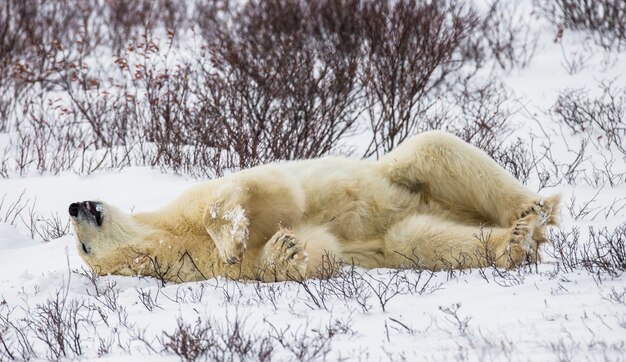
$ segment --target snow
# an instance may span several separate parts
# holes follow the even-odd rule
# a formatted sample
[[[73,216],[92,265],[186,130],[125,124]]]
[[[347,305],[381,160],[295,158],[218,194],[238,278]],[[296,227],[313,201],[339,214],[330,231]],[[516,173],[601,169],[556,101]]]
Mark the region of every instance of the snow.
[[[78,359],[88,360],[97,357],[101,342],[111,341],[110,352],[101,356],[104,361],[128,361],[147,358],[157,361],[180,360],[171,352],[150,351],[140,336],[158,348],[158,339],[173,333],[179,318],[192,325],[197,319],[208,320],[223,331],[235,320],[243,321],[243,332],[260,338],[269,337],[274,347],[272,358],[276,360],[298,360],[297,352],[320,348],[320,353],[307,355],[313,359],[347,360],[623,360],[626,353],[626,302],[622,293],[626,293],[626,277],[591,273],[581,269],[568,273],[557,270],[557,264],[548,257],[538,266],[510,272],[489,269],[427,275],[411,271],[352,269],[361,288],[350,299],[328,292],[329,281],[270,283],[216,279],[194,283],[161,285],[156,279],[113,276],[100,277],[95,281],[100,289],[110,286],[119,293],[116,310],[110,309],[85,272],[87,268],[78,255],[73,234],[45,243],[32,238],[27,227],[19,219],[16,227],[0,221],[0,316],[8,316],[16,323],[31,309],[60,293],[65,299],[66,308],[72,300],[85,301],[101,308],[106,317],[94,316],[95,325],[83,330],[83,353]],[[541,35],[537,50],[528,67],[500,75],[520,106],[513,119],[520,126],[515,136],[535,138],[538,144],[550,136],[557,156],[564,161],[571,158],[566,147],[577,144],[573,137],[548,121],[546,113],[564,88],[583,87],[596,92],[598,80],[609,80],[625,85],[626,54],[593,51],[585,66],[573,74],[567,71],[563,59],[592,46],[579,34],[567,30],[561,43],[553,43],[555,30],[544,21],[535,19]],[[197,181],[143,167],[131,167],[119,171],[101,172],[86,176],[71,174],[0,178],[0,197],[6,195],[5,205],[15,202],[22,192],[29,205],[35,205],[38,215],[62,215],[66,221],[68,204],[80,200],[103,200],[129,212],[155,209],[166,204]],[[625,221],[626,180],[620,180],[615,186],[561,185],[540,191],[545,195],[559,192],[563,194],[562,229],[587,228],[617,227]],[[591,212],[576,221],[567,210],[569,206],[579,209],[590,203]],[[602,150],[595,149],[588,152],[586,161],[589,166],[600,159]],[[46,350],[42,341],[32,339],[39,358],[46,358]],[[242,212],[227,216],[236,226],[246,217]],[[626,171],[626,162],[622,158],[613,166],[616,173]],[[0,146],[9,142],[9,136],[0,133]],[[328,340],[317,338],[330,330],[335,332]],[[531,179],[528,186],[538,189],[538,180]],[[394,285],[390,292],[380,288],[386,285]]]
[[[31,246],[40,244],[40,243],[23,235],[18,231],[16,227],[10,225],[5,223],[0,223],[0,250],[19,248],[26,246]]]

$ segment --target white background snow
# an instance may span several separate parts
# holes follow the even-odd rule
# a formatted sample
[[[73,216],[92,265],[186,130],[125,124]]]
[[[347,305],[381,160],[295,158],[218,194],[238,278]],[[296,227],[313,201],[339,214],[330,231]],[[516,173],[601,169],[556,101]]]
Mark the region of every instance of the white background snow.
[[[410,291],[408,287],[420,277],[415,271],[355,270],[366,280],[378,280],[401,284],[399,294],[393,295],[383,308],[372,288],[362,307],[357,300],[328,295],[325,307],[317,307],[301,283],[264,283],[218,279],[195,283],[161,285],[156,279],[112,276],[97,278],[99,287],[113,286],[119,291],[118,310],[111,310],[95,296],[94,286],[87,277],[76,272],[86,267],[77,254],[74,237],[70,234],[47,243],[31,238],[21,221],[16,226],[0,222],[0,313],[17,320],[36,305],[67,291],[67,300],[85,301],[101,307],[106,318],[94,314],[95,327],[82,330],[84,360],[96,358],[101,344],[111,344],[110,352],[101,357],[106,360],[138,360],[149,354],[151,359],[179,360],[174,354],[151,350],[140,338],[158,347],[157,339],[173,332],[179,318],[192,326],[199,317],[224,330],[237,319],[243,322],[243,333],[255,336],[255,342],[268,335],[274,347],[273,360],[292,360],[309,356],[314,359],[345,360],[624,360],[626,355],[626,280],[624,276],[595,275],[582,269],[567,273],[557,270],[555,262],[548,257],[539,266],[497,276],[493,270],[450,273],[436,272],[429,281],[425,272],[416,287],[426,286],[425,292]],[[488,76],[501,77],[519,106],[512,118],[517,128],[515,135],[524,139],[533,137],[536,145],[550,136],[554,154],[565,161],[572,157],[565,149],[577,142],[568,132],[551,123],[546,113],[563,89],[583,86],[595,92],[599,80],[611,80],[622,86],[626,85],[626,56],[623,52],[607,54],[575,32],[566,31],[560,44],[553,41],[556,30],[544,20],[534,18],[535,27],[541,32],[536,52],[528,67],[505,74],[494,73]],[[137,167],[85,176],[66,174],[55,176],[37,175],[0,179],[0,197],[4,196],[5,209],[21,195],[45,218],[55,214],[67,221],[67,207],[73,201],[102,199],[130,212],[155,209],[171,200],[196,181],[155,170]],[[562,211],[562,229],[567,230],[579,225],[583,241],[588,227],[614,227],[626,221],[626,207],[607,216],[602,210],[615,201],[617,205],[626,204],[626,180],[621,179],[616,187],[560,186],[541,190],[541,194],[562,193],[564,203],[580,207],[597,195],[593,205],[598,211],[574,221],[566,207]],[[578,52],[590,54],[583,69],[572,75],[564,68],[564,58]],[[585,155],[588,166],[601,155],[599,149]],[[146,307],[140,299],[148,293],[155,301],[153,308]],[[623,158],[614,165],[616,173],[625,171],[626,165]],[[44,345],[35,339],[34,346],[45,359]],[[281,334],[294,345],[277,342]],[[312,281],[308,287],[322,287],[324,282]],[[529,187],[536,189],[539,180],[530,180]],[[9,142],[6,136],[0,134],[0,142]],[[621,302],[610,296],[622,294]]]

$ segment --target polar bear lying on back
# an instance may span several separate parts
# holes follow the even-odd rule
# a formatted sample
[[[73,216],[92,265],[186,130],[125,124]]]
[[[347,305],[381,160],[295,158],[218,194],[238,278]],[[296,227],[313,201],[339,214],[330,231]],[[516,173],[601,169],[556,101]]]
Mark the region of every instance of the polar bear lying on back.
[[[494,264],[499,267],[512,268],[537,257],[537,248],[544,240],[543,232],[546,225],[556,225],[559,196],[544,199],[527,189],[482,151],[449,134],[439,131],[430,131],[409,139],[379,161],[346,159],[333,157],[264,165],[195,185],[172,203],[157,211],[129,215],[103,202],[88,201],[71,204],[69,208],[81,257],[98,274],[140,275],[153,276],[176,282],[200,280],[218,276],[274,281],[315,277],[327,255],[368,268],[414,266],[433,269],[481,267]]]

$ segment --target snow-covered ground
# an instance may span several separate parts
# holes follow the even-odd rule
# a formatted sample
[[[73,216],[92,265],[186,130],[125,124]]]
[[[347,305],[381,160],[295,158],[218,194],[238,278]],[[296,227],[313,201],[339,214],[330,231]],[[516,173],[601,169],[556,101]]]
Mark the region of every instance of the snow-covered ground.
[[[51,358],[44,337],[56,338],[53,330],[34,332],[44,317],[43,311],[58,301],[60,316],[91,319],[80,323],[80,359],[135,360],[149,354],[151,359],[178,360],[172,342],[178,328],[193,330],[192,336],[211,335],[215,344],[207,356],[222,359],[322,360],[626,360],[626,279],[625,275],[594,274],[580,268],[567,273],[558,269],[556,261],[547,256],[541,264],[516,271],[481,270],[433,273],[413,271],[345,269],[354,285],[343,288],[354,293],[349,297],[337,292],[337,281],[266,283],[214,279],[203,282],[164,286],[156,279],[110,276],[92,280],[76,250],[72,233],[46,243],[29,234],[27,209],[13,226],[0,222],[0,316],[18,328],[0,331],[7,343],[17,346],[22,342],[15,330],[31,334],[32,347],[41,358]],[[541,36],[534,56],[527,68],[493,76],[502,77],[518,107],[512,118],[517,127],[516,136],[532,140],[534,145],[550,142],[555,159],[569,163],[580,140],[551,121],[547,113],[563,89],[585,87],[597,93],[599,81],[613,81],[622,87],[626,85],[626,53],[607,53],[595,48],[581,35],[567,30],[559,44],[553,41],[556,30],[540,19],[535,20]],[[101,199],[129,211],[150,210],[165,204],[196,181],[150,169],[138,167],[83,176],[66,173],[58,176],[38,175],[0,179],[0,197],[4,196],[0,216],[3,221],[10,205],[20,199],[41,218],[57,215],[66,223],[68,204],[78,200]],[[580,227],[584,243],[588,226],[612,229],[626,221],[626,181],[623,177],[613,186],[594,187],[583,182],[573,185],[562,184],[540,190],[540,194],[563,193],[562,230]],[[604,159],[602,148],[588,148],[581,168],[589,170]],[[582,68],[573,74],[564,62],[590,46]],[[626,159],[618,157],[610,167],[615,174],[626,172]],[[527,184],[536,191],[539,187],[539,179],[531,178]],[[592,211],[573,217],[592,200],[588,207]],[[8,142],[8,138],[0,136],[0,142]],[[179,351],[191,345],[180,344]],[[68,349],[67,356],[78,354]]]

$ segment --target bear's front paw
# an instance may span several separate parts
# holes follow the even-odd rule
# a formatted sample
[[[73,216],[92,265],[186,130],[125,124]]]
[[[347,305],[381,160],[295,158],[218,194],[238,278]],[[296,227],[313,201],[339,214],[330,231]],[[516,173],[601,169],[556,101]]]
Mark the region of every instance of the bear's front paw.
[[[264,253],[263,257],[267,271],[273,275],[275,280],[303,279],[305,277],[308,260],[308,255],[304,249],[305,245],[288,230],[282,229],[273,236],[267,243],[264,248]]]
[[[227,263],[233,265],[231,264],[236,264],[241,262],[244,254],[246,250],[246,244],[240,241],[232,241],[224,247],[219,250],[221,258]]]
[[[229,208],[225,208],[220,204],[213,204],[208,207],[205,214],[205,226],[207,231],[213,240],[221,258],[228,264],[235,264],[241,262],[245,253],[248,236],[248,225],[249,223],[244,210],[239,204]]]

